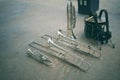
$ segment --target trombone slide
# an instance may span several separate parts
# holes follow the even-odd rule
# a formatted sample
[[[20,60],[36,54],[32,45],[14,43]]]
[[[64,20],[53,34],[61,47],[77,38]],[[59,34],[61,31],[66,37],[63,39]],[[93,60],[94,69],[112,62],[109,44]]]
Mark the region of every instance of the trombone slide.
[[[82,45],[76,41],[76,40],[66,36],[66,35],[63,34],[61,30],[59,30],[57,34],[57,36],[59,40],[67,43],[71,45],[76,49],[78,49],[83,52],[87,53],[99,58],[100,56],[101,58],[101,54],[100,51],[97,50],[91,46],[88,46]]]
[[[38,50],[43,51],[52,55],[56,57],[69,64],[80,69],[80,70],[87,71],[89,70],[90,66],[91,65],[87,62],[83,60],[84,59],[73,54],[71,54],[64,52],[60,51],[62,52],[58,51],[56,50],[58,49],[53,48],[56,46],[48,47],[50,45],[45,46],[41,44],[36,42],[32,42],[32,43],[28,45]]]
[[[26,54],[36,60],[40,62],[46,64],[44,65],[52,66],[53,64],[52,60],[46,55],[41,53],[37,51],[36,52],[31,50],[32,49],[28,49]]]

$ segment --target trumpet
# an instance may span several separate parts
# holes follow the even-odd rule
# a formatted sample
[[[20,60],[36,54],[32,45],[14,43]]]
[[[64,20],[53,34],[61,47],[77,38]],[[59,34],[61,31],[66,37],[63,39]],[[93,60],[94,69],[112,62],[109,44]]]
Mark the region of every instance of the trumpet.
[[[76,41],[78,40],[73,39],[68,37],[62,33],[62,30],[59,30],[57,33],[57,38],[58,36],[57,40],[63,41],[71,45],[76,49],[78,49],[83,52],[86,53],[87,53],[94,56],[99,58],[100,56],[101,58],[101,54],[100,51],[96,50],[96,49],[89,45],[87,46],[83,45],[78,42]]]

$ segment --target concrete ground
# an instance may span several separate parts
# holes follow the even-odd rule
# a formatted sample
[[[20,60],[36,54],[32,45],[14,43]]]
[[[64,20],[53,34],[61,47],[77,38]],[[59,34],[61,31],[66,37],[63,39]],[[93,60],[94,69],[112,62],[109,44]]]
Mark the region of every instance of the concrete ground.
[[[100,0],[100,9],[107,9],[109,14],[110,28],[112,32],[113,37],[112,38],[113,42],[116,44],[116,48],[114,49],[107,45],[103,45],[102,50],[102,57],[99,59],[93,58],[89,56],[85,55],[81,55],[83,58],[91,64],[91,68],[88,72],[84,72],[74,67],[69,65],[54,57],[52,57],[53,62],[54,60],[55,67],[51,68],[34,60],[30,58],[25,54],[28,47],[29,49],[28,44],[33,41],[40,38],[41,35],[48,34],[53,35],[59,30],[57,29],[61,29],[65,30],[66,28],[66,6],[67,0],[0,0],[0,80],[120,80],[120,41],[120,36],[119,38],[120,30],[120,4],[119,6],[120,0]],[[74,30],[76,35],[78,36],[78,41],[87,45],[90,44],[96,47],[95,43],[93,43],[89,40],[85,38],[83,34],[84,26],[83,20],[86,15],[78,14],[77,5],[77,1],[73,0],[73,4],[74,4],[76,9],[77,21],[75,30]],[[74,53],[76,54],[75,50]]]

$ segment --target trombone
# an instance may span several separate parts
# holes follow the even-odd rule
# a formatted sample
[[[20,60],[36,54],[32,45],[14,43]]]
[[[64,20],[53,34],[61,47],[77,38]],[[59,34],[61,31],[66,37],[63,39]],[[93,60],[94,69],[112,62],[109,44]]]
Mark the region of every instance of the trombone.
[[[98,58],[101,57],[101,52],[97,50],[91,46],[90,45],[86,46],[81,44],[76,40],[66,36],[67,35],[64,35],[62,30],[60,30],[57,32],[57,36],[55,37],[54,38],[58,41],[64,42],[73,46],[75,50],[76,49],[77,49],[83,52],[91,55]]]
[[[28,49],[26,53],[28,56],[44,64],[48,66],[53,66],[53,62],[48,56],[44,54],[34,50]]]
[[[47,44],[44,44],[44,45],[40,43],[36,42],[32,42],[32,43],[28,45],[38,50],[46,52],[58,58],[59,59],[60,59],[65,62],[83,71],[88,71],[90,68],[90,64],[83,59],[82,57],[78,57],[77,55],[69,53],[68,51],[57,44],[52,40],[52,38],[46,35],[45,35],[40,38],[42,38],[47,40]]]

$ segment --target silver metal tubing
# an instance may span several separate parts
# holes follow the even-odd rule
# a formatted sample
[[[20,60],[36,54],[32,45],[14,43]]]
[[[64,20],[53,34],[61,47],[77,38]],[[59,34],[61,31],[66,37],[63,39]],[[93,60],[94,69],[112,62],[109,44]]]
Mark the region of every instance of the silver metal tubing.
[[[32,42],[32,43],[28,45],[36,49],[41,51],[42,49],[45,53],[46,52],[56,57],[69,64],[83,71],[88,71],[90,68],[90,64],[88,62],[84,61],[84,59],[80,57],[77,57],[79,56],[72,54],[74,55],[63,52],[58,51],[54,48],[51,48],[56,46],[48,47],[46,46],[36,42]],[[49,45],[48,44],[48,46],[49,46]],[[39,46],[39,47],[38,48],[38,46]],[[63,56],[63,54],[64,54],[64,55]]]
[[[46,64],[44,65],[52,66],[53,64],[52,60],[46,55],[39,52],[36,52],[30,49],[28,49],[26,54],[36,60],[40,62]]]
[[[79,49],[83,52],[88,53],[94,56],[99,58],[100,56],[101,58],[101,54],[100,51],[97,50],[91,46],[88,46],[82,45],[74,39],[68,37],[62,33],[62,30],[59,30],[57,33],[57,35],[58,39],[67,43],[73,46],[75,47],[73,48]]]
[[[48,44],[50,44],[50,46],[53,46],[65,52],[68,52],[66,50],[57,44],[53,41],[51,36],[47,35],[45,35],[40,38],[46,39]]]
[[[68,37],[72,37],[76,39],[76,38],[73,32],[73,28],[75,28],[76,20],[75,8],[72,4],[72,1],[70,1],[72,0],[68,1],[67,6],[67,35]]]

